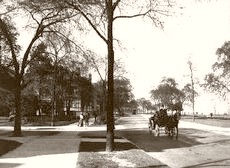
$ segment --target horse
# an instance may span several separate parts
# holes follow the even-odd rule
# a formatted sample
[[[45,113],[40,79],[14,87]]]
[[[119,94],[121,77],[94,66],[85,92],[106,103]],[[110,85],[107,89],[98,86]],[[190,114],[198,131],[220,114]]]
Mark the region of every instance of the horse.
[[[178,139],[178,131],[179,133],[178,127],[179,121],[181,117],[181,115],[179,111],[177,111],[174,115],[170,116],[168,116],[168,121],[166,125],[166,128],[169,136],[173,136],[175,133],[174,131],[176,130],[176,139]]]

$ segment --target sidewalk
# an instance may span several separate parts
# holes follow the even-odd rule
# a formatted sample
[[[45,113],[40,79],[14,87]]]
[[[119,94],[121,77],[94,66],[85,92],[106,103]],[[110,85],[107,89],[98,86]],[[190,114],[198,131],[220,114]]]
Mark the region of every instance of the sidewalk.
[[[139,149],[132,149],[128,150],[126,149],[119,151],[115,151],[111,153],[101,152],[83,152],[79,151],[80,145],[83,142],[100,144],[101,142],[105,143],[105,138],[100,138],[90,137],[86,138],[78,136],[82,132],[91,135],[88,131],[92,131],[96,134],[99,132],[107,130],[105,126],[101,126],[79,127],[75,124],[72,124],[68,126],[50,127],[23,127],[22,130],[26,132],[24,132],[24,137],[12,137],[4,135],[0,135],[0,139],[13,140],[22,143],[22,145],[0,157],[0,168],[39,168],[44,167],[63,168],[63,167],[67,168],[86,167],[90,168],[94,163],[88,163],[88,160],[98,162],[102,161],[103,163],[100,165],[100,163],[95,163],[100,167],[102,166],[107,167],[108,160],[116,166],[113,167],[140,167],[140,164],[146,167],[150,165],[153,166],[166,167],[168,166],[164,165],[159,161],[153,158],[146,154],[143,150]],[[124,143],[130,143],[127,139],[115,139],[115,142]],[[8,127],[0,127],[0,130],[8,130]],[[81,163],[86,161],[87,163]],[[109,155],[109,159],[107,158]]]
[[[137,148],[127,149],[127,148],[109,153],[104,152],[104,145],[102,151],[93,151],[94,147],[99,148],[97,147],[105,143],[106,139],[99,134],[106,131],[106,126],[104,125],[98,126],[78,127],[76,123],[66,126],[58,126],[52,127],[48,126],[40,127],[22,127],[25,137],[11,137],[3,132],[12,131],[13,127],[0,127],[0,139],[11,140],[23,143],[17,148],[9,152],[4,155],[0,156],[0,168],[38,168],[45,167],[64,168],[62,167],[70,168],[74,168],[78,167],[82,168],[101,167],[108,167],[109,163],[113,167],[169,167],[161,163],[169,163],[159,158],[158,153],[151,154],[142,150]],[[217,133],[224,135],[230,135],[230,131],[228,129],[200,124],[180,121],[180,128],[195,128]],[[139,116],[132,116],[132,119],[135,124],[129,123],[124,123],[120,125],[116,125],[116,130],[139,128],[147,128],[146,122],[142,121]],[[115,142],[124,144],[131,143],[126,139],[115,139]],[[83,143],[86,147],[91,145],[90,150],[79,150]],[[164,151],[159,154],[164,155],[165,158],[171,158],[167,156]],[[148,115],[141,115],[144,120],[148,119]],[[181,147],[176,150],[181,151]]]
[[[22,143],[22,145],[15,149],[16,150],[11,151],[4,155],[0,159],[0,168],[9,168],[13,167],[22,168],[32,168],[51,167],[58,168],[64,167],[75,168],[78,156],[77,149],[80,143],[80,139],[78,138],[76,134],[65,132],[58,134],[53,133],[47,131],[47,133],[42,132],[42,133],[37,132],[35,133],[31,133],[31,135],[27,135],[24,137],[4,137],[4,139],[14,140]],[[44,135],[37,136],[36,134],[42,134]],[[0,138],[2,139],[2,135]]]
[[[180,127],[183,128],[191,128],[203,130],[211,132],[222,135],[230,136],[230,129],[228,128],[223,127],[213,126],[202,124],[197,123],[193,122],[184,121],[180,121]]]

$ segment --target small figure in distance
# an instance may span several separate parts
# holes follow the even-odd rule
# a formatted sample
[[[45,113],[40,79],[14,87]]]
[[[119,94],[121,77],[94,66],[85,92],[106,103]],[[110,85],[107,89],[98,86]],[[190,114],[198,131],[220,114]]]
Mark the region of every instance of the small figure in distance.
[[[83,125],[84,116],[82,112],[80,114],[80,118],[78,126],[80,127],[84,126]]]
[[[85,126],[89,126],[89,120],[90,116],[89,112],[86,112],[85,116],[84,117],[85,122]]]

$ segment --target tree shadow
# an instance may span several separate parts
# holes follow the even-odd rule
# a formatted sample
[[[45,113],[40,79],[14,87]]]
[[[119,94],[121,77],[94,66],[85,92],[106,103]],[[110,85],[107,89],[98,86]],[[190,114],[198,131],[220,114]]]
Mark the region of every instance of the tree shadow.
[[[25,137],[36,136],[40,137],[49,136],[53,136],[61,133],[59,132],[61,131],[46,131],[40,130],[42,131],[38,130],[40,131],[22,131],[22,136]]]
[[[226,158],[228,159],[224,159],[208,162],[207,162],[195,165],[191,165],[187,167],[183,167],[186,168],[195,168],[208,167],[206,168],[213,167],[230,167],[230,158]],[[225,163],[228,162],[227,164]]]
[[[193,135],[180,134],[180,132],[177,140],[175,137],[170,137],[166,135],[163,133],[160,134],[160,136],[155,136],[152,134],[150,134],[148,129],[134,129],[130,130],[128,129],[126,130],[121,130],[117,131],[117,134],[124,137],[133,143],[140,148],[147,152],[160,152],[166,149],[179,148],[189,147],[201,144],[203,144],[198,141],[197,142],[197,138],[200,138],[200,135]],[[180,129],[181,132],[184,129]]]
[[[0,163],[0,167],[3,168],[15,168],[20,166],[23,164],[17,163]]]
[[[88,131],[84,132],[81,132],[77,134],[82,138],[86,138],[89,140],[81,140],[81,142],[79,148],[79,152],[100,152],[105,151],[106,147],[106,132],[104,131]],[[129,142],[126,141],[122,142],[116,142],[116,140],[121,140],[125,138],[118,136],[115,135],[114,138],[114,150],[117,151],[128,150],[133,149],[137,149],[137,147],[133,144]]]
[[[21,145],[23,144],[21,143],[16,141],[10,140],[0,139],[0,147],[1,145],[0,152],[0,156],[1,156],[9,152],[10,151],[14,150],[15,149]]]
[[[14,149],[10,143],[5,143],[5,147],[10,149],[2,154],[4,159],[5,158],[17,158],[30,157],[43,155],[62,154],[75,153],[76,151],[76,145],[78,145],[76,139],[76,132],[70,132],[72,131],[67,132],[51,131],[33,131],[29,130],[31,131],[23,131],[23,136],[21,137],[16,137],[10,136],[13,134],[8,134],[9,139],[11,140],[15,140],[16,144],[18,143],[21,145],[17,145]],[[12,151],[12,153],[8,154],[9,151]],[[4,139],[8,138],[7,137],[6,135]],[[2,149],[1,147],[0,150]]]
[[[107,142],[84,142],[84,141],[80,143],[79,151],[77,152],[101,152],[105,151],[106,143]],[[121,151],[135,149],[139,149],[136,146],[128,142],[114,142],[114,146],[115,150],[113,151]]]
[[[220,143],[228,142],[230,138],[226,139],[225,135],[221,138],[216,139],[208,140],[210,137],[210,133],[207,131],[195,129],[187,128],[179,128],[179,135],[177,140],[174,135],[174,137],[170,137],[166,135],[163,131],[161,132],[160,136],[155,136],[152,134],[150,134],[148,128],[129,128],[131,129],[114,130],[115,138],[123,137],[128,140],[139,148],[147,152],[160,152],[166,149],[181,148],[185,148],[199,145],[203,144],[207,144],[215,142]],[[106,136],[106,131],[86,131],[84,132],[79,132],[78,135],[83,138],[89,136],[92,138],[105,138]],[[115,147],[119,150],[121,150],[118,146],[122,144],[119,144]]]
[[[158,152],[162,151],[166,149],[175,148],[179,148],[188,147],[201,144],[201,143],[196,141],[196,137],[188,137],[184,135],[180,135],[180,136],[177,141],[174,136],[174,138],[169,137],[165,135],[162,135],[158,137],[149,134],[148,129],[127,129],[125,130],[116,130],[115,133],[115,139],[119,139],[124,138],[131,142],[130,143],[143,150],[147,152]],[[102,138],[106,139],[106,132],[104,131],[88,131],[86,132],[82,132],[78,134],[81,138],[94,138],[92,139],[98,138]],[[82,144],[85,148],[88,144],[90,151],[94,151],[93,147],[97,151],[101,151],[105,150],[105,143],[93,142],[97,145],[94,145],[88,142],[86,143],[81,142],[80,148]],[[124,143],[115,143],[115,150],[119,150],[118,151],[122,150]],[[82,149],[81,147],[81,151],[85,151]],[[129,147],[133,148],[133,146],[131,147],[132,146]],[[100,148],[101,150],[97,149]]]

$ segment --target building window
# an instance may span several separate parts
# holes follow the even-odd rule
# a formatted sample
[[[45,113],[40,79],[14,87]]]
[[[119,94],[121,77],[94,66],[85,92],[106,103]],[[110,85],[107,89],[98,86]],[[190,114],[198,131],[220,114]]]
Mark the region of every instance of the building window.
[[[75,100],[73,103],[73,108],[76,108],[77,111],[81,111],[81,101],[79,100]]]

